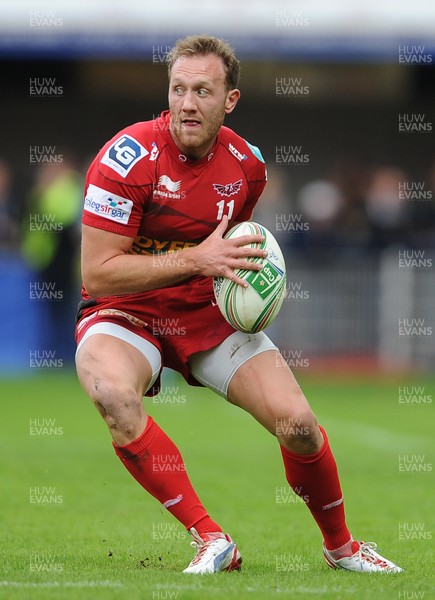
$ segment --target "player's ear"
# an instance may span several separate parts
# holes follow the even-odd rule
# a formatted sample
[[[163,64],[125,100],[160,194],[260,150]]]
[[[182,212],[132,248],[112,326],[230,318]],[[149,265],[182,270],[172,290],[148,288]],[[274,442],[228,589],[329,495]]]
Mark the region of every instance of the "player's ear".
[[[239,89],[233,89],[228,92],[226,97],[225,106],[225,113],[229,114],[233,111],[241,95],[241,93]]]

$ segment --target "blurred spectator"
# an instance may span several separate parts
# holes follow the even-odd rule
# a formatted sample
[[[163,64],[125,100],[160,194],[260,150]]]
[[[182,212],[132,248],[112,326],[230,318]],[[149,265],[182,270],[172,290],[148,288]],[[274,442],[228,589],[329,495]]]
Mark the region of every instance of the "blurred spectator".
[[[406,196],[410,199],[406,202],[412,225],[412,229],[409,236],[410,244],[415,248],[419,248],[435,249],[435,157],[428,168],[426,179],[422,181],[411,181],[407,188]]]
[[[396,166],[382,166],[373,170],[368,186],[366,200],[366,211],[372,227],[372,243],[375,248],[380,249],[399,243],[406,238],[406,232],[408,225],[406,205],[399,197],[400,185],[408,179],[406,173]]]
[[[306,238],[309,245],[318,248],[336,247],[339,243],[336,225],[337,219],[343,206],[343,198],[338,188],[331,182],[324,180],[318,180],[305,184],[299,192],[297,198],[298,205],[304,220],[308,223],[309,227]]]
[[[282,226],[283,218],[293,212],[294,208],[289,184],[283,170],[272,166],[268,170],[267,176],[268,180],[261,197],[254,210],[253,220],[265,226],[276,238],[282,247],[289,245],[289,232]]]
[[[366,210],[367,185],[369,177],[368,165],[360,159],[354,156],[346,156],[336,159],[328,178],[331,182],[337,186],[342,198],[342,205],[336,220],[335,227],[337,234],[337,243],[340,248],[344,247],[348,252],[351,248],[353,252],[365,253],[370,244],[371,236],[371,225]]]
[[[19,218],[18,211],[18,205],[14,197],[12,189],[12,172],[9,166],[4,160],[0,159],[0,249],[10,249],[15,247],[18,241],[18,233],[19,229],[18,222]]]
[[[46,302],[49,310],[51,325],[44,348],[56,351],[56,356],[66,362],[73,360],[75,346],[73,334],[75,308],[79,298],[78,258],[79,242],[79,225],[82,207],[82,179],[69,160],[64,159],[62,163],[41,165],[37,171],[35,184],[28,198],[27,209],[22,228],[22,253],[28,265],[34,270],[38,283],[35,294],[38,300]]]

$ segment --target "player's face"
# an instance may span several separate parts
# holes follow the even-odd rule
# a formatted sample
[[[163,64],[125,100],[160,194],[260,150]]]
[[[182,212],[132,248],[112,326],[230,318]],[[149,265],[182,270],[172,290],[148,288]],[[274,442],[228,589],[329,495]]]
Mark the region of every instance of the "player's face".
[[[199,159],[205,156],[212,147],[226,114],[231,112],[235,107],[240,96],[239,89],[227,91],[225,85],[225,70],[223,62],[219,57],[211,54],[205,56],[183,57],[179,58],[172,67],[169,85],[169,106],[171,113],[171,134],[179,149],[187,156],[192,159]]]

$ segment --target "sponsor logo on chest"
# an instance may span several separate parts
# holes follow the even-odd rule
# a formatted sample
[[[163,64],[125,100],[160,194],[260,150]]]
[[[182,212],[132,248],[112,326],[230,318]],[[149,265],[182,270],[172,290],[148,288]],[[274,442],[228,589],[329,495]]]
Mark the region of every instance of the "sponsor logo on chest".
[[[214,198],[210,195],[210,191],[209,183],[202,184],[198,180],[188,193],[183,187],[183,181],[173,179],[164,173],[159,178],[157,183],[154,188],[153,193],[154,199],[177,200],[185,200],[188,194],[191,196],[193,201],[196,197],[203,204],[207,197]],[[227,197],[236,196],[242,190],[243,184],[243,179],[238,179],[237,181],[225,183],[212,183],[211,187],[218,196]]]
[[[161,198],[175,200],[184,200],[187,194],[183,191],[181,189],[182,180],[174,181],[169,176],[164,174],[159,177],[157,184],[154,189],[153,194],[154,198]]]

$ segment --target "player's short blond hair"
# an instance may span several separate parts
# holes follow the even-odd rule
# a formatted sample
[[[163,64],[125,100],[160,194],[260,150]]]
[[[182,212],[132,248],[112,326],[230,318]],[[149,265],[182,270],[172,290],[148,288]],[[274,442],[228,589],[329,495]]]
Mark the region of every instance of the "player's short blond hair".
[[[177,41],[167,56],[168,74],[170,78],[173,65],[180,57],[204,56],[210,54],[216,55],[222,59],[226,74],[225,84],[227,91],[238,88],[240,74],[240,64],[236,56],[234,51],[226,41],[210,35],[202,34],[204,35],[191,35]]]

